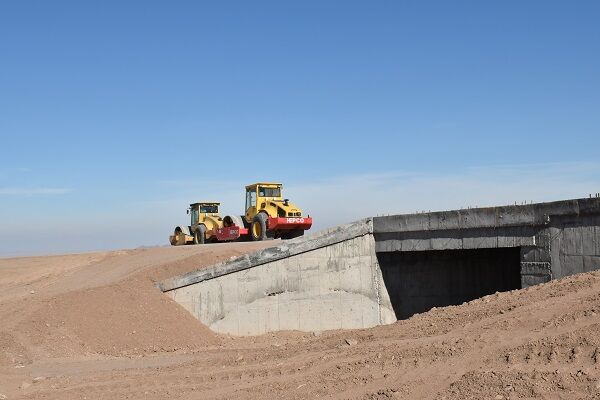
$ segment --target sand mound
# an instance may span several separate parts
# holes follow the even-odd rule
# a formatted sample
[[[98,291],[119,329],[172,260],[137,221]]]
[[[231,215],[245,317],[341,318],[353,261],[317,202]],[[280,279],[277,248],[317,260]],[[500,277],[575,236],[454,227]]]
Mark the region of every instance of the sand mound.
[[[17,326],[17,330],[25,335],[28,342],[50,357],[60,357],[91,353],[120,356],[161,351],[173,351],[184,348],[191,349],[216,343],[215,335],[183,309],[174,306],[170,300],[142,278],[126,280],[118,284],[71,292],[54,297],[44,302],[24,321]]]
[[[79,356],[133,356],[159,352],[188,351],[216,344],[218,340],[212,332],[155,288],[154,281],[226,259],[265,245],[249,243],[230,246],[143,249],[90,254],[46,257],[25,258],[0,260],[0,270],[10,277],[0,281],[6,287],[0,307],[4,323],[0,327],[0,365],[21,365],[30,363],[35,359],[60,358]]]

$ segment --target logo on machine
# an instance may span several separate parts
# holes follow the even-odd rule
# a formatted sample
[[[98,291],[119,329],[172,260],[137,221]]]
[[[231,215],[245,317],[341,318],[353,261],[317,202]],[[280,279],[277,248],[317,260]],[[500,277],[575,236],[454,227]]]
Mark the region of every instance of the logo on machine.
[[[304,218],[299,217],[301,218],[291,217],[293,218],[287,218],[287,223],[293,224],[294,223],[304,223]]]

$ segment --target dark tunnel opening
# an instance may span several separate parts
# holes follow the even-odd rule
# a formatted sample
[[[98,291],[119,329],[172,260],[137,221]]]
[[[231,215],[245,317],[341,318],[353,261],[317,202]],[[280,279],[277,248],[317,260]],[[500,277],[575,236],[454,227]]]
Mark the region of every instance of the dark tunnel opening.
[[[426,312],[432,308],[460,304],[489,294],[521,288],[520,265],[520,247],[500,248],[465,250],[413,251],[399,252],[381,252],[377,254],[383,277],[397,319],[405,319],[417,313]]]

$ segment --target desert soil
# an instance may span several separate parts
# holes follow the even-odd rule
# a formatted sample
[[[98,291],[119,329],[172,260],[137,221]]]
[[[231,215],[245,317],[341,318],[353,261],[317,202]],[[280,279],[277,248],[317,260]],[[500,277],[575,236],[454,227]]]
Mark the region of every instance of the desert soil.
[[[458,306],[439,308],[387,326],[361,330],[320,332],[284,332],[246,338],[216,335],[154,287],[156,281],[252,251],[270,243],[243,243],[196,246],[155,248],[72,255],[0,259],[0,399],[269,399],[273,398],[398,399],[600,399],[600,272],[583,274],[522,290],[495,294]]]

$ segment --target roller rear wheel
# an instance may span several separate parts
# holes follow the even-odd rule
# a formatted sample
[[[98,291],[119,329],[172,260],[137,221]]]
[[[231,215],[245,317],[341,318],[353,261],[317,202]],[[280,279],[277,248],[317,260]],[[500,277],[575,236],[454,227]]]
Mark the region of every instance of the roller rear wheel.
[[[267,239],[267,216],[263,213],[258,213],[253,219],[250,230],[253,241],[261,241]]]
[[[199,225],[194,234],[194,244],[205,244],[205,240],[206,226],[204,225]]]

